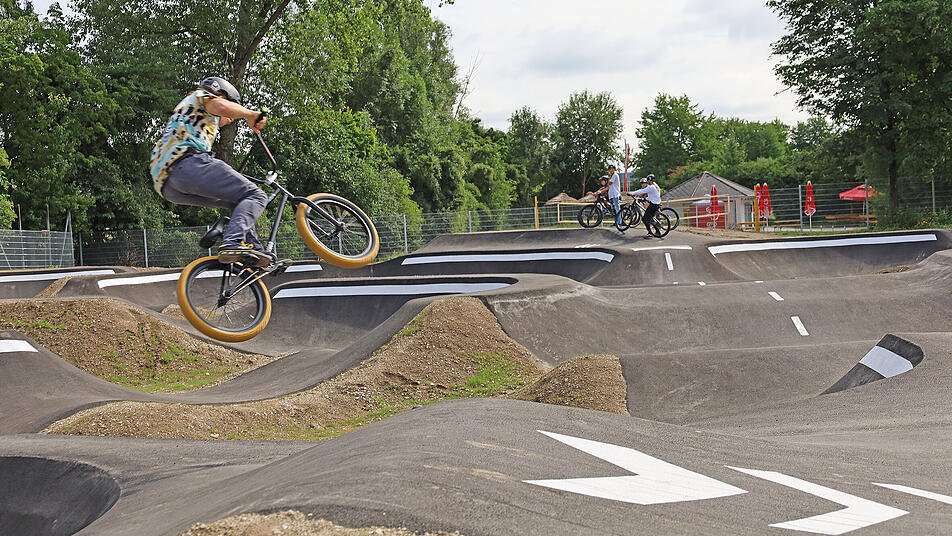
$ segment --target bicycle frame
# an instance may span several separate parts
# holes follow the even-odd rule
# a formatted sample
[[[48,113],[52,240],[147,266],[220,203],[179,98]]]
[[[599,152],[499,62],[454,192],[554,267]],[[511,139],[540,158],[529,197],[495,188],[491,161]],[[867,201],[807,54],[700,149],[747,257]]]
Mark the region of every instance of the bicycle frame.
[[[277,235],[284,211],[289,201],[295,209],[299,204],[303,203],[327,220],[335,224],[335,231],[330,233],[317,229],[323,234],[325,238],[332,239],[344,229],[344,223],[307,198],[293,194],[277,181],[278,173],[278,166],[276,160],[259,132],[255,132],[256,138],[271,163],[271,169],[266,175],[264,179],[258,179],[242,173],[243,176],[256,183],[269,186],[274,190],[268,197],[266,206],[271,204],[277,196],[281,195],[281,200],[269,234],[269,238],[265,248],[269,253],[274,253],[276,245]],[[238,168],[240,173],[251,156],[250,150]]]

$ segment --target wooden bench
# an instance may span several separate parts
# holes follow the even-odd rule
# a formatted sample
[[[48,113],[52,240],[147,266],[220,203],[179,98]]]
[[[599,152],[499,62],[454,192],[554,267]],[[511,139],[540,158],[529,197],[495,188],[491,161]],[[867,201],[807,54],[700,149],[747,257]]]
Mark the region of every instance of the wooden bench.
[[[840,215],[835,215],[823,216],[824,220],[828,221],[834,224],[840,223],[844,225],[852,223],[855,224],[866,224],[867,220],[867,216],[864,214],[844,214]],[[873,215],[869,215],[868,220],[871,224],[876,222],[876,217]]]

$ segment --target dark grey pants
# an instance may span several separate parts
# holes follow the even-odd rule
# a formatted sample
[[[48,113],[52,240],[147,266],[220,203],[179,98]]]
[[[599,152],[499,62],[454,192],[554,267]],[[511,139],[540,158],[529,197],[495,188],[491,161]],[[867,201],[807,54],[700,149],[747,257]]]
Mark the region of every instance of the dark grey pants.
[[[206,153],[196,153],[179,159],[170,169],[168,178],[162,189],[162,196],[170,202],[183,205],[231,209],[231,218],[222,243],[228,245],[238,244],[242,241],[261,246],[255,230],[255,223],[263,212],[267,202],[267,196],[260,188],[225,163]]]

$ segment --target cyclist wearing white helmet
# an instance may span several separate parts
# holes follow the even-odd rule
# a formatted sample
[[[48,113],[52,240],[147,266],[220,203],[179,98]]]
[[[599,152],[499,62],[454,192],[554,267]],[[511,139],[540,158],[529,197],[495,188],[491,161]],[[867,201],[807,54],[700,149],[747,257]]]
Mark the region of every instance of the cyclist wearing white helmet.
[[[236,262],[240,257],[256,257],[261,265],[269,264],[272,259],[264,252],[255,230],[255,224],[265,208],[267,197],[263,191],[226,163],[213,157],[211,149],[220,128],[238,119],[245,119],[254,131],[258,131],[265,126],[266,120],[259,111],[246,108],[240,104],[240,95],[236,88],[225,79],[213,76],[205,79],[175,107],[161,138],[157,141],[151,153],[150,170],[155,190],[165,199],[176,204],[230,209],[231,213],[230,222],[224,217],[215,226],[219,229],[229,222],[219,250],[219,259],[226,263]]]
[[[629,193],[635,197],[645,195],[649,205],[646,209],[642,219],[646,227],[647,233],[643,238],[648,239],[655,236],[652,232],[650,225],[660,207],[661,199],[660,191],[655,183],[653,174],[650,174],[646,177],[641,179],[641,189]]]

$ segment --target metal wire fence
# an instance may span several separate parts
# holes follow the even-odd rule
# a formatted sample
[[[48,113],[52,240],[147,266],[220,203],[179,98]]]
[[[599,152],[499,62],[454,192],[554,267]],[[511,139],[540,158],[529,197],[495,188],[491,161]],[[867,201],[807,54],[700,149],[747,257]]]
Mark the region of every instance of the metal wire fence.
[[[105,231],[90,233],[0,230],[0,269],[37,268],[83,265],[118,265],[152,267],[177,267],[214,252],[199,247],[198,241],[209,227],[180,227],[173,228]],[[438,235],[456,233],[555,227],[575,227],[578,211],[584,204],[567,204],[488,211],[467,211],[432,213],[420,215],[388,215],[377,217],[375,222],[381,241],[379,260],[407,254],[421,247]],[[884,206],[886,187],[874,181],[871,186],[871,198],[852,201],[840,198],[842,193],[864,183],[813,184],[816,212],[812,218],[804,214],[806,191],[804,187],[771,190],[772,216],[764,221],[766,230],[801,229],[837,229],[863,227],[874,222]],[[684,226],[731,228],[750,228],[753,221],[753,198],[718,196],[717,205],[712,207],[708,196],[668,202],[679,215]],[[952,210],[952,185],[915,181],[904,181],[900,204],[902,210],[925,213]],[[278,254],[283,258],[310,260],[317,259],[299,237],[292,220],[282,222],[278,236]],[[260,221],[260,234],[265,237],[271,222]],[[611,225],[610,217],[604,223]]]
[[[42,268],[68,266],[74,266],[73,238],[70,232],[44,231],[0,230],[0,269]]]

